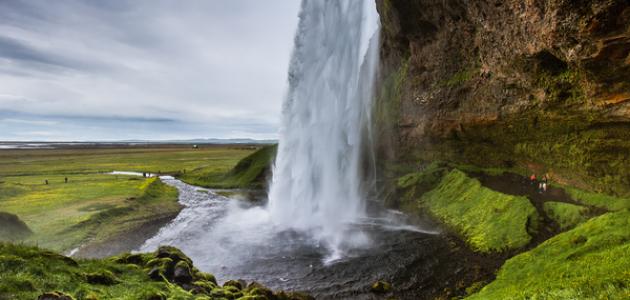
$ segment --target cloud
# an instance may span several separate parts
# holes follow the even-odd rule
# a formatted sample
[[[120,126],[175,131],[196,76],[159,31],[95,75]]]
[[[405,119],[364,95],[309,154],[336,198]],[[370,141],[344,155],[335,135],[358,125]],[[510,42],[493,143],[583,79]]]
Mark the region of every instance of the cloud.
[[[133,138],[157,138],[174,135],[202,137],[220,137],[236,134],[275,135],[286,85],[286,77],[300,1],[269,0],[189,1],[143,0],[99,1],[60,0],[52,4],[45,1],[0,1],[0,110],[11,111],[41,120],[69,121],[84,126],[95,125],[101,129],[90,132],[96,138],[112,136],[121,129],[115,124],[126,123],[128,132],[134,134]],[[14,124],[11,135],[0,127],[0,139],[19,138],[16,133],[42,130],[21,130]],[[151,124],[179,124],[156,133]],[[80,136],[88,136],[78,128],[71,130],[65,131]]]

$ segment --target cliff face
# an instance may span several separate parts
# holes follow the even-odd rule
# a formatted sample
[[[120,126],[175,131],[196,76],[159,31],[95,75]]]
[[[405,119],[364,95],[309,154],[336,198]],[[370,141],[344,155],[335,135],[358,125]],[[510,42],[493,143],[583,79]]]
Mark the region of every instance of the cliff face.
[[[630,195],[630,0],[583,1],[579,0],[483,0],[477,1],[455,0],[376,0],[382,23],[381,74],[376,110],[377,128],[380,134],[380,153],[387,158],[405,162],[441,160],[487,167],[515,168],[536,172],[549,172],[555,181],[602,192],[623,195]]]

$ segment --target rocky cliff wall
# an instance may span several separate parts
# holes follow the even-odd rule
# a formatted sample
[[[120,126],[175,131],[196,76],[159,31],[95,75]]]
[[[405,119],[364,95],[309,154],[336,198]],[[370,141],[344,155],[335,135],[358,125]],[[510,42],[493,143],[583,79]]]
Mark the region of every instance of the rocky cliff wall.
[[[630,195],[630,0],[591,1],[573,0],[478,0],[376,0],[382,23],[381,72],[375,111],[376,128],[380,136],[379,154],[387,160],[408,164],[440,160],[480,166],[518,169],[524,172],[549,172],[556,182],[617,195]]]

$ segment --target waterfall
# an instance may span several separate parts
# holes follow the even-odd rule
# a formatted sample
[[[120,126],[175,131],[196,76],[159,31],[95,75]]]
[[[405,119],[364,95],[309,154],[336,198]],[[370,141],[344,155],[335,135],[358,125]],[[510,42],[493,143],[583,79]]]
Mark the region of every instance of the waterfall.
[[[289,74],[289,88],[284,104],[279,146],[270,187],[268,210],[274,223],[280,227],[309,233],[331,251],[331,260],[340,257],[348,246],[367,242],[367,238],[352,225],[365,216],[365,194],[362,188],[362,163],[369,140],[373,82],[378,58],[378,29],[374,1],[346,0],[303,0],[302,7]]]

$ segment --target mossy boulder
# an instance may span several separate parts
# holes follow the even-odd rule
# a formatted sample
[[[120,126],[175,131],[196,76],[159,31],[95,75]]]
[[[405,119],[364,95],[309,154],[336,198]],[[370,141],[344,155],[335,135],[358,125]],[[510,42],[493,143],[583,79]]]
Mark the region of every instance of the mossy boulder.
[[[174,268],[173,275],[173,280],[179,283],[189,283],[192,281],[193,277],[191,271],[190,265],[185,261],[181,261],[177,262]]]
[[[227,280],[223,285],[224,288],[229,287],[234,287],[238,290],[240,290],[247,286],[246,282],[239,280]]]
[[[55,291],[53,292],[48,292],[38,296],[37,300],[74,300],[74,297],[68,295],[61,292]]]
[[[113,285],[119,283],[119,281],[113,273],[107,270],[92,273],[88,273],[85,275],[86,279],[86,282],[90,284],[109,285]]]
[[[46,299],[53,300],[82,299],[147,299],[154,300],[177,299],[236,299],[246,297],[246,299],[293,300],[311,299],[307,297],[299,298],[292,293],[276,293],[258,283],[253,283],[245,288],[245,281],[227,281],[224,287],[217,286],[215,276],[197,270],[189,258],[178,249],[171,247],[160,247],[156,252],[140,254],[123,254],[112,258],[88,260],[74,260],[52,252],[26,246],[0,243],[0,299]],[[64,291],[41,294],[46,289]]]

